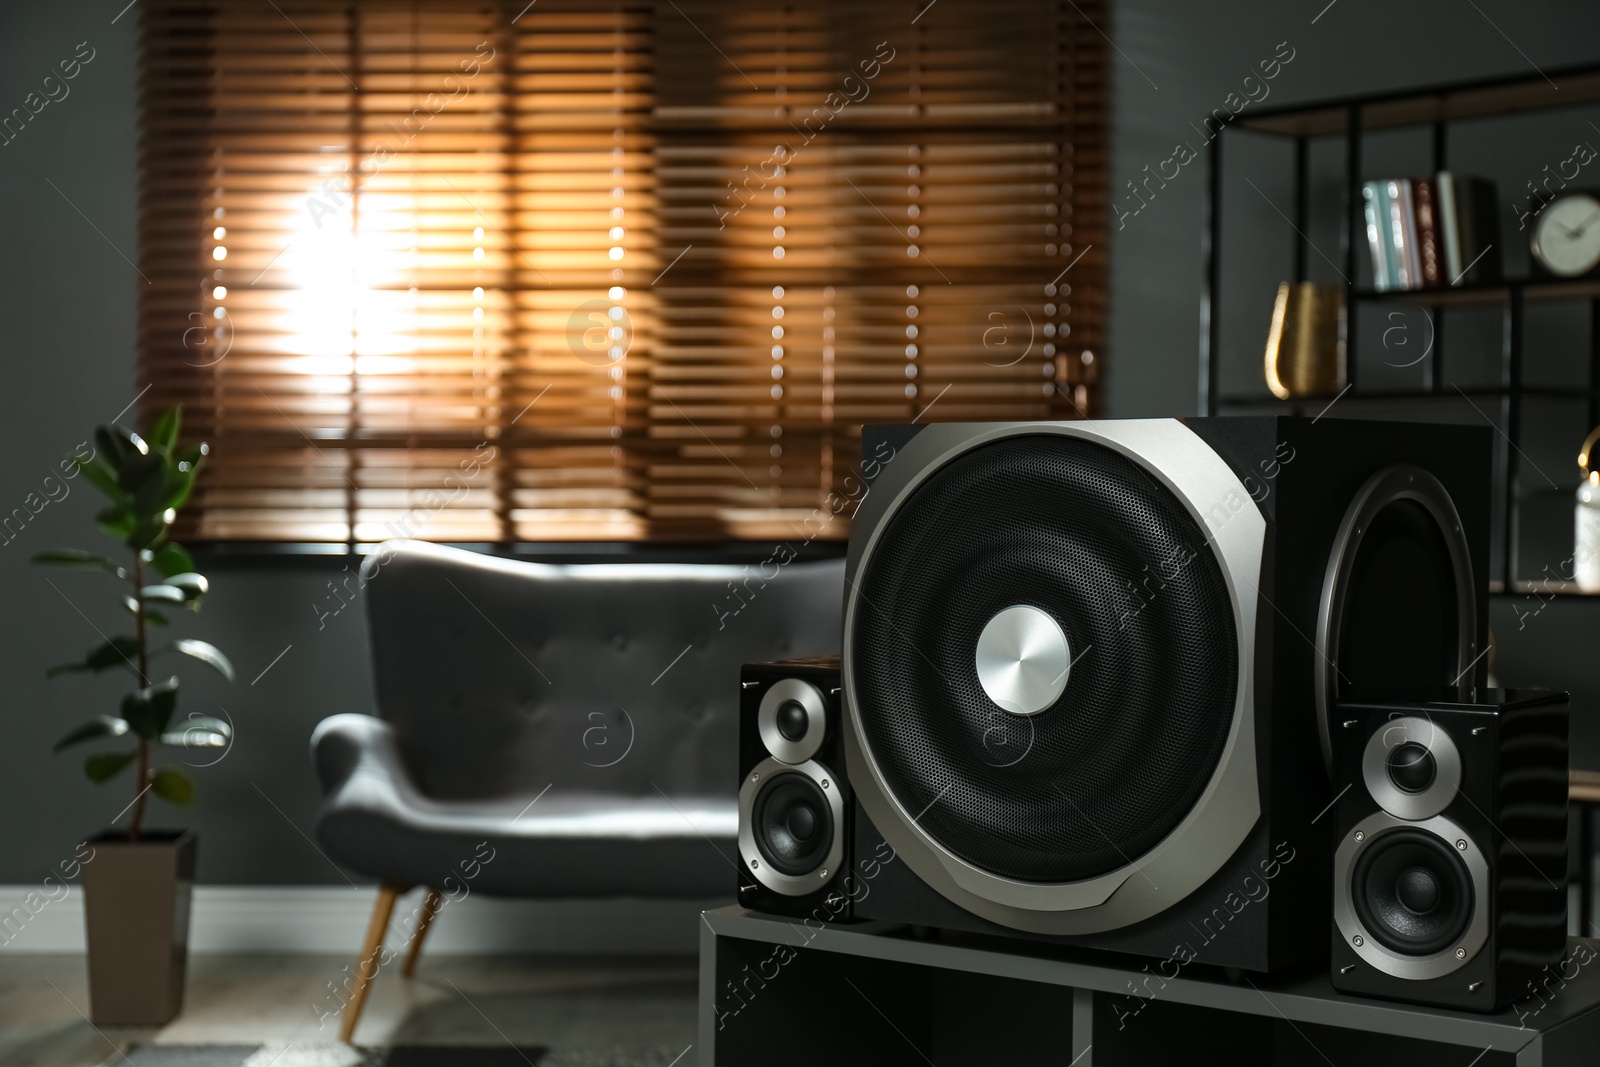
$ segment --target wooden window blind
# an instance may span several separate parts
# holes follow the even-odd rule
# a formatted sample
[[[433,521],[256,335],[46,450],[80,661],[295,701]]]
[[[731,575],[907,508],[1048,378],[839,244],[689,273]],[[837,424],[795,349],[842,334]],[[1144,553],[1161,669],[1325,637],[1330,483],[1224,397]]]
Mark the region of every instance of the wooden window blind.
[[[147,412],[181,401],[189,429],[214,449],[183,534],[191,539],[355,543],[403,535],[455,542],[842,538],[863,422],[1075,417],[1096,412],[1105,326],[1106,86],[1103,0],[865,5],[796,1],[759,8],[694,0],[506,3],[150,0],[141,5],[141,242],[140,369]]]

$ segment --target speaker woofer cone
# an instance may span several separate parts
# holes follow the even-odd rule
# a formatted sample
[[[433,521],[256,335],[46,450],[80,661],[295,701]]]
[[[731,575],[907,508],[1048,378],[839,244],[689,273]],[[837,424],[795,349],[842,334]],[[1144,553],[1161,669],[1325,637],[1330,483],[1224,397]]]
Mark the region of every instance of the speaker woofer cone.
[[[806,776],[791,772],[775,776],[761,787],[754,805],[752,830],[758,850],[769,865],[784,874],[795,876],[808,874],[818,869],[829,851],[836,831],[826,798],[818,785]]]
[[[1453,947],[1465,932],[1477,905],[1467,867],[1451,844],[1420,830],[1398,830],[1384,835],[1363,853],[1354,866],[1350,890],[1357,916],[1378,941],[1395,952],[1419,957],[1432,955]]]
[[[1379,810],[1345,831],[1334,857],[1334,920],[1342,939],[1372,968],[1399,979],[1420,981],[1444,977],[1471,962],[1488,941],[1490,896],[1488,863],[1464,827],[1442,815],[1415,823]]]
[[[1175,419],[1117,422],[938,424],[920,429],[892,455],[854,518],[847,563],[842,673],[846,759],[861,808],[909,870],[958,907],[1016,930],[1073,935],[1123,928],[1153,916],[1197,889],[1243,845],[1262,814],[1251,668],[1268,523],[1239,476],[1202,436]],[[1048,614],[1071,648],[1070,674],[1058,699],[1028,716],[1006,711],[984,690],[976,656],[983,629],[999,612],[1020,604]]]
[[[1202,529],[1180,498],[1132,460],[1106,445],[1057,435],[1024,435],[972,449],[935,470],[889,521],[854,584],[867,609],[858,614],[848,654],[862,722],[885,783],[924,834],[974,868],[1011,880],[1044,884],[1073,883],[1118,871],[1168,837],[1193,810],[1221,761],[1237,707],[1238,637],[1228,583]],[[994,631],[1019,618],[1031,631],[1009,643],[1038,645],[1051,667],[1025,687],[1021,664],[993,662]],[[1028,757],[998,765],[991,752],[996,730],[1028,738]],[[1012,715],[1034,716],[1020,733]]]
[[[769,757],[747,773],[739,795],[738,845],[744,873],[771,890],[789,896],[803,896],[817,891],[839,871],[844,861],[846,815],[841,785],[825,766],[810,760],[793,766]]]

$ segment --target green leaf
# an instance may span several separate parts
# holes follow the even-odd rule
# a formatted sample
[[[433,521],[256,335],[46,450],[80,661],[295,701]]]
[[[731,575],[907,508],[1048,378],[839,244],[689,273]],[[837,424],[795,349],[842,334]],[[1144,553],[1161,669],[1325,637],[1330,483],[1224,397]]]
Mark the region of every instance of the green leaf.
[[[181,404],[167,409],[159,417],[149,433],[148,443],[162,453],[169,453],[175,445],[179,435],[181,420]]]
[[[181,771],[171,767],[163,767],[155,770],[151,776],[151,789],[158,796],[172,804],[180,806],[187,806],[192,803],[195,795],[195,786],[191,779]]]
[[[96,516],[97,525],[102,532],[114,538],[125,539],[131,535],[137,524],[137,519],[130,507],[122,502],[102,509]]]
[[[153,485],[159,486],[167,468],[164,458],[158,454],[148,453],[136,453],[125,458],[118,468],[117,475],[118,485],[123,491],[135,496],[148,491],[148,486]]]
[[[143,516],[137,520],[132,530],[124,539],[124,543],[137,552],[152,548],[164,538],[168,526],[174,516],[171,510],[162,513]]]
[[[167,577],[164,586],[176,588],[182,593],[185,600],[196,600],[205,595],[209,589],[209,582],[202,574],[191,572],[177,574]]]
[[[167,542],[152,552],[148,560],[163,577],[194,572],[194,561],[189,552],[175,542]]]
[[[163,602],[179,604],[183,604],[190,598],[184,589],[172,584],[156,584],[142,587],[140,591],[140,599],[149,602]]]
[[[119,577],[125,577],[125,571],[112,560],[99,554],[76,549],[59,549],[36,553],[31,560],[34,564],[92,568],[104,570]]]
[[[98,454],[105,459],[112,471],[120,477],[124,465],[133,458],[148,455],[149,449],[145,442],[134,432],[118,425],[105,425],[97,428],[94,433]]]
[[[180,639],[169,645],[155,651],[152,655],[159,655],[169,651],[176,652],[200,660],[216,670],[231,683],[235,680],[234,668],[229,660],[219,649],[207,642],[194,639]]]
[[[160,463],[159,471],[141,484],[135,495],[134,508],[139,515],[156,516],[173,507],[173,501],[185,496],[193,475],[178,471],[175,466],[170,466],[164,458],[156,455],[155,459]]]
[[[123,666],[134,668],[134,659],[138,652],[138,640],[134,637],[123,635],[111,639],[91,649],[83,661],[58,665],[47,670],[45,677],[49,678],[68,673],[98,673],[107,669]]]
[[[165,614],[145,606],[143,613],[147,623],[158,625],[167,625],[169,621]],[[140,605],[133,597],[124,595],[122,599],[123,606],[129,613],[137,616],[140,612]]]
[[[176,511],[184,506],[191,496],[197,472],[194,468],[185,470],[180,467],[176,475],[176,491],[169,495],[166,505]]]
[[[163,745],[186,748],[207,748],[226,747],[232,736],[232,727],[227,723],[215,717],[192,715],[180,723],[176,729],[170,729],[159,738]]]
[[[73,457],[78,470],[94,485],[114,503],[126,502],[126,496],[117,484],[115,472],[95,459],[84,460]]]
[[[86,741],[109,737],[123,736],[128,732],[129,726],[125,720],[107,715],[100,715],[66,734],[55,745],[53,751],[58,752],[70,746]]]
[[[134,760],[136,754],[132,752],[124,753],[96,753],[87,757],[84,766],[87,777],[98,785],[115,776]]]
[[[166,731],[177,702],[179,679],[174,676],[164,681],[124,696],[121,707],[122,715],[134,733],[141,737],[153,740],[158,738]]]
[[[190,470],[198,470],[209,453],[209,445],[203,441],[178,450],[175,454],[181,469],[185,463]]]

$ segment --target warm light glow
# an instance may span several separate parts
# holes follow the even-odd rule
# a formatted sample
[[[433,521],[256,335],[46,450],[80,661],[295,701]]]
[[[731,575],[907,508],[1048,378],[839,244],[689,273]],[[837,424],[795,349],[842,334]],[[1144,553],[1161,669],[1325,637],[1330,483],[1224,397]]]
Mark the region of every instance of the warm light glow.
[[[609,257],[613,260],[620,260],[624,254],[624,250],[620,247],[612,246],[609,251]]]
[[[1579,467],[1585,474],[1589,474],[1589,464],[1595,446],[1600,440],[1600,427],[1596,427],[1583,442],[1578,459]]]
[[[227,255],[227,250],[225,246],[218,246],[213,249],[213,258],[218,261],[224,260]]]
[[[613,300],[622,300],[626,295],[626,289],[621,286],[612,286],[608,291],[609,298]]]
[[[1270,392],[1279,399],[1287,399],[1290,395],[1289,389],[1282,381],[1278,372],[1279,356],[1290,291],[1289,283],[1282,283],[1278,288],[1272,313],[1264,359],[1264,376]]]
[[[414,352],[415,297],[406,287],[415,211],[405,197],[381,194],[363,195],[359,213],[344,212],[315,219],[306,211],[297,212],[292,240],[280,261],[286,266],[294,287],[286,293],[283,350],[308,357],[295,367],[304,374],[330,377],[325,391],[348,391],[350,373],[392,374],[410,367],[411,360],[372,360]]]
[[[214,228],[213,235],[214,239],[221,240],[226,236],[226,228],[220,225]]]
[[[216,285],[212,291],[212,295],[215,300],[224,300],[227,296],[227,287],[220,285]]]
[[[353,373],[360,375],[378,375],[407,373],[415,369],[415,362],[407,357],[376,355],[363,355],[353,359],[348,356],[307,356],[291,361],[290,366],[294,372],[308,376],[326,378],[331,380],[346,379]],[[336,388],[322,391],[337,391]]]

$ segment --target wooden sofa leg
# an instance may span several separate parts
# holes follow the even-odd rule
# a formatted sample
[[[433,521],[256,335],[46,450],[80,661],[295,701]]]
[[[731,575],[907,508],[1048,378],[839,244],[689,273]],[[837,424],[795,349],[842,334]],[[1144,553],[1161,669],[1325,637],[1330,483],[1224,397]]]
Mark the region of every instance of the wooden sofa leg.
[[[385,931],[391,919],[397,898],[404,891],[403,887],[385,884],[379,888],[362,952],[357,961],[354,987],[349,1002],[345,1005],[339,1041],[350,1045],[361,1015],[370,986],[378,971]]]
[[[430,888],[427,892],[416,929],[412,936],[407,956],[402,970],[403,978],[412,978],[421,953],[424,939],[431,926],[433,920],[443,903],[443,896],[438,890]]]

